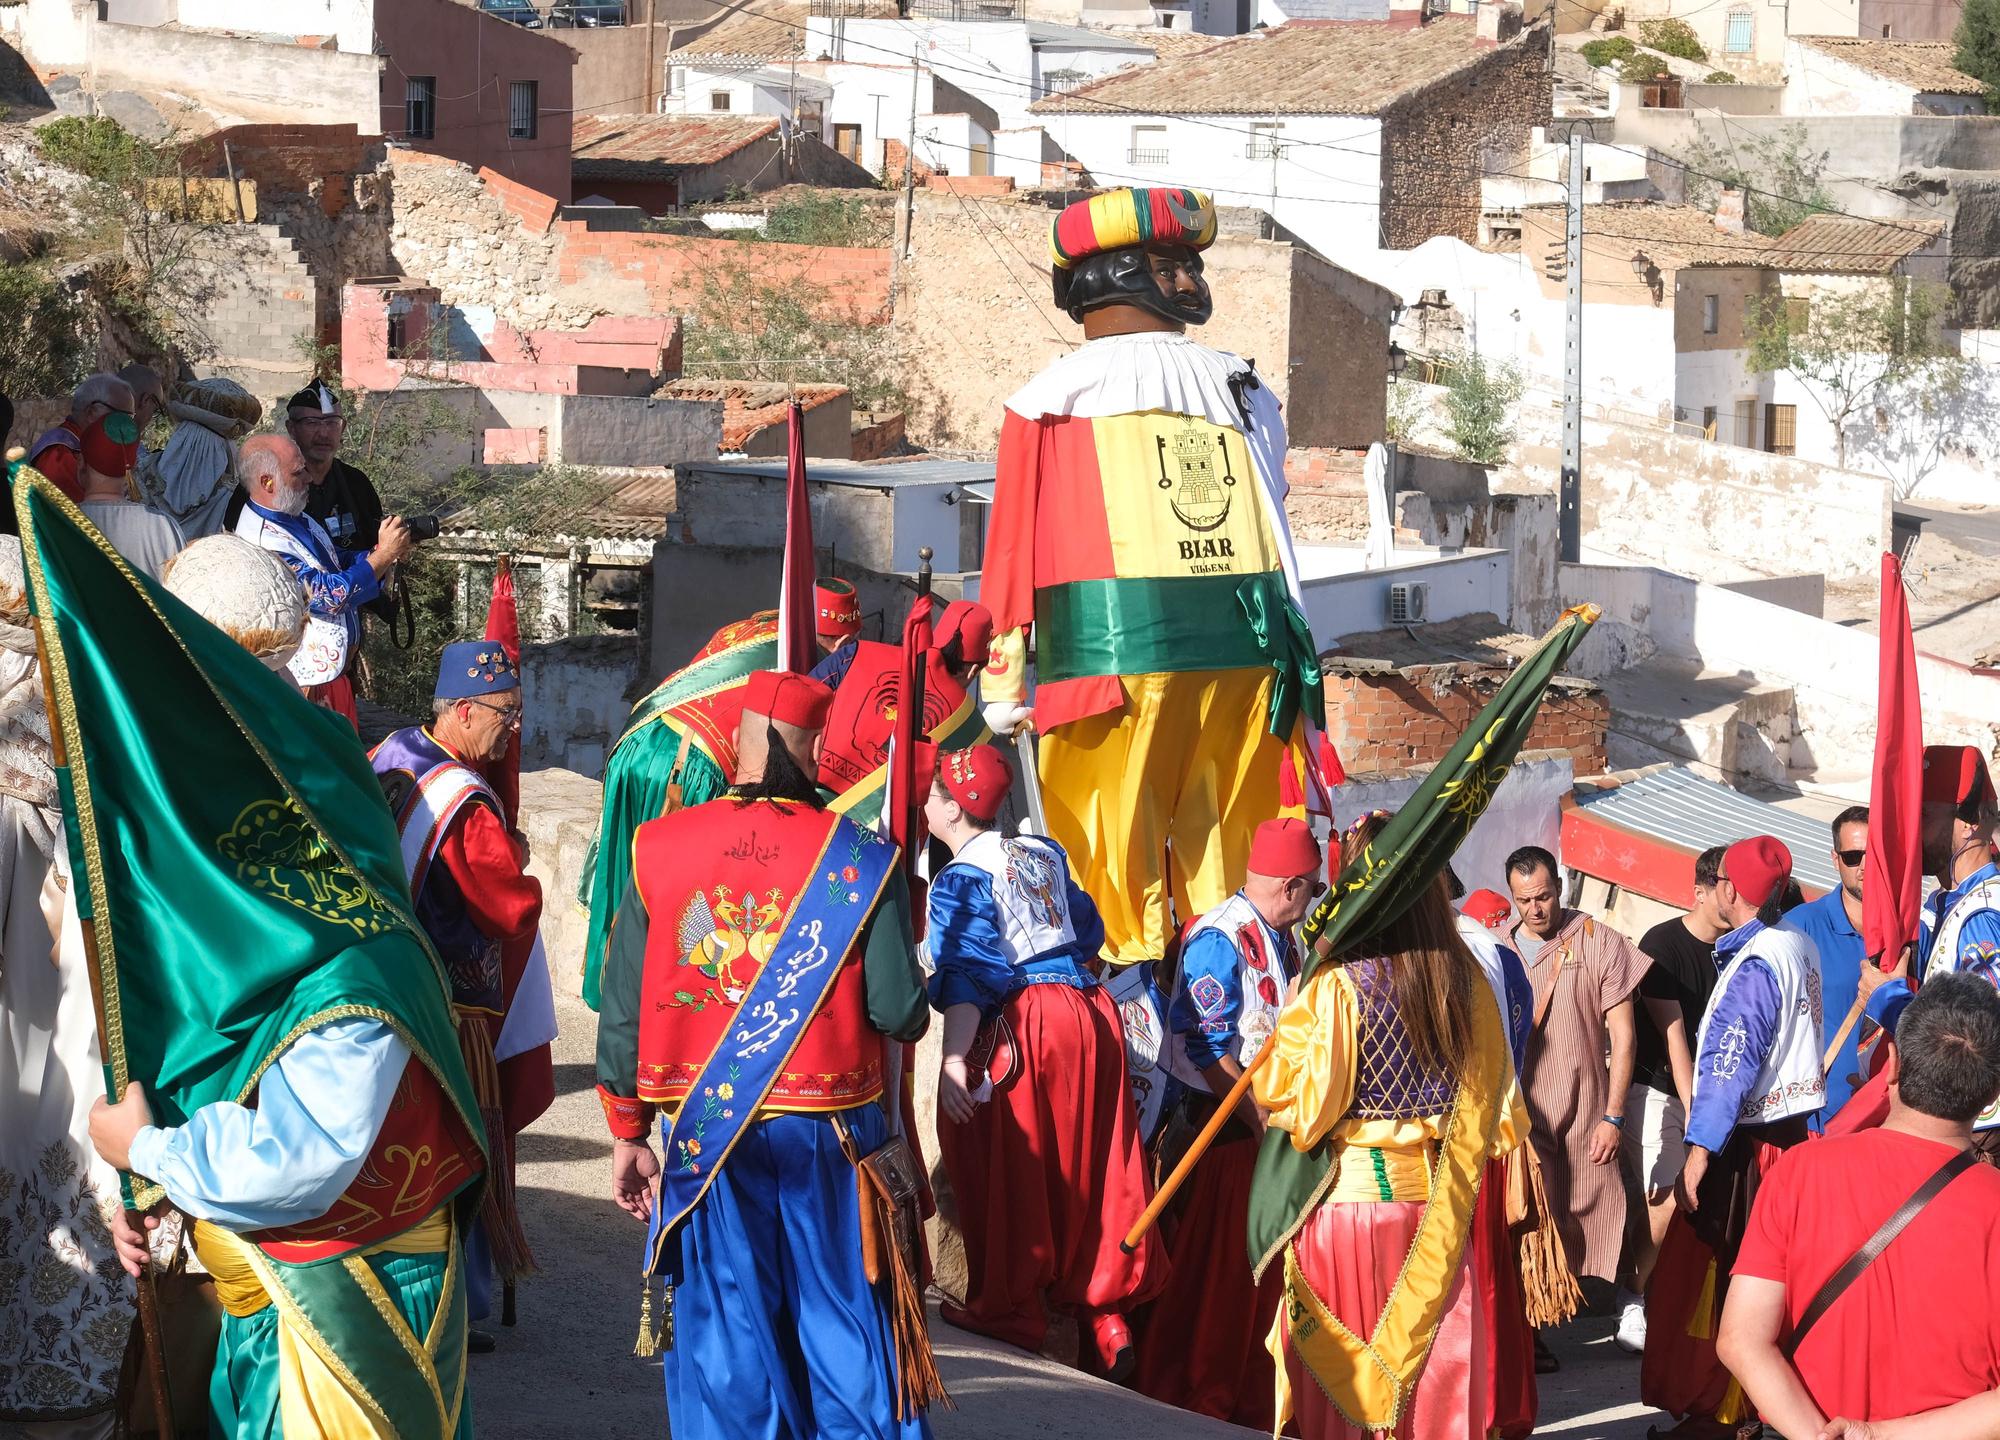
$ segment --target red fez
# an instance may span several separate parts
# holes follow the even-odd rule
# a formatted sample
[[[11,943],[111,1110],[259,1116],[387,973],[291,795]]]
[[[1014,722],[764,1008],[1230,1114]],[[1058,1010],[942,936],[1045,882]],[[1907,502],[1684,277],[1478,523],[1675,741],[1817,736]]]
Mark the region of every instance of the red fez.
[[[1511,905],[1508,899],[1489,889],[1480,889],[1466,896],[1461,906],[1462,912],[1490,930],[1503,930],[1511,914]]]
[[[1957,806],[1973,800],[1993,801],[1994,787],[1981,752],[1975,746],[1926,746],[1923,753],[1922,798],[1924,802]]]
[[[1287,878],[1316,874],[1320,867],[1321,851],[1307,824],[1303,820],[1286,818],[1266,821],[1255,832],[1247,866],[1251,873],[1277,878]]]
[[[804,730],[823,730],[833,698],[833,691],[822,683],[807,676],[786,672],[764,670],[753,673],[747,681],[743,709]]]
[[[988,659],[995,622],[989,609],[975,601],[958,600],[946,605],[933,631],[933,648],[941,650],[956,636],[961,642],[960,658],[963,663],[984,666]]]
[[[1000,751],[992,745],[982,745],[942,753],[939,758],[938,777],[947,794],[978,822],[989,823],[995,818],[1012,784],[1012,774]]]
[[[1723,874],[1734,886],[1745,901],[1760,908],[1782,889],[1792,872],[1792,855],[1780,840],[1768,835],[1758,835],[1735,843],[1726,850],[1723,861]]]
[[[857,590],[851,583],[835,578],[820,579],[815,585],[816,631],[818,635],[850,637],[858,633],[861,621]]]

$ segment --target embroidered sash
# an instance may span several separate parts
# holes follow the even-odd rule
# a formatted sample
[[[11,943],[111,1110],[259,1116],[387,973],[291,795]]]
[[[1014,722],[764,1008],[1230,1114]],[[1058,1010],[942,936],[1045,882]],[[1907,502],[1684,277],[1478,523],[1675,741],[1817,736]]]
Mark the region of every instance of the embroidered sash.
[[[403,862],[413,899],[421,898],[427,871],[461,806],[474,799],[484,799],[503,820],[506,813],[496,793],[476,772],[444,751],[419,730],[414,737],[406,730],[388,738],[370,754],[379,774],[384,767],[410,769],[416,780],[395,813]]]
[[[1415,1237],[1372,1333],[1362,1338],[1332,1315],[1300,1269],[1294,1246],[1285,1248],[1285,1311],[1292,1345],[1343,1418],[1362,1431],[1391,1431],[1398,1425],[1412,1397],[1439,1326],[1469,1238],[1481,1176],[1500,1122],[1508,1079],[1509,1052],[1496,1006],[1474,1005],[1473,1065],[1460,1084],[1439,1143],[1430,1192]]]
[[[848,953],[878,901],[897,861],[898,848],[842,818],[833,826],[785,920],[781,940],[750,985],[728,1027],[693,1082],[668,1130],[649,1242],[647,1274],[651,1275],[666,1241],[702,1198],[751,1123],[831,990]],[[841,878],[847,867],[858,873],[852,881]]]

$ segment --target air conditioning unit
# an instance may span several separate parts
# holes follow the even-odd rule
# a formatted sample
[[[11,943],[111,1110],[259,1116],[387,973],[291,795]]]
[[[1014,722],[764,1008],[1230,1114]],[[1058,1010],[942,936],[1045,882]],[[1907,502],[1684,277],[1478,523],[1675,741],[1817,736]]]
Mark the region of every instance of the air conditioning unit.
[[[1426,622],[1427,617],[1428,584],[1424,582],[1404,581],[1391,583],[1389,588],[1388,619],[1391,625],[1412,625]]]

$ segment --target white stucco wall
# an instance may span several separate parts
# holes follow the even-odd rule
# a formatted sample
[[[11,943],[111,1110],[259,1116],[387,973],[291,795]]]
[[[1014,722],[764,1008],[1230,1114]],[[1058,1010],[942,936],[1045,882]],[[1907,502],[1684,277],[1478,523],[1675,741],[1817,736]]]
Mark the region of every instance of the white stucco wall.
[[[916,123],[918,160],[936,170],[953,175],[995,174],[993,157],[994,139],[991,133],[964,113],[918,115]]]
[[[1276,159],[1248,157],[1252,119],[1238,116],[1185,117],[1049,114],[1038,116],[1057,145],[1081,163],[1100,184],[1177,184],[1209,191],[1220,205],[1262,209],[1327,257],[1349,268],[1360,254],[1377,250],[1380,242],[1380,122],[1371,116],[1285,116],[1278,137],[1282,152]],[[1166,159],[1163,163],[1134,162],[1134,127],[1164,126]]]
[[[22,53],[31,63],[45,70],[81,67],[88,59],[90,30],[97,6],[87,0],[27,0],[27,4],[0,7],[0,37]]]
[[[758,115],[784,117],[792,115],[796,101],[810,101],[822,93],[818,86],[803,83],[795,90],[763,72],[707,71],[694,67],[675,67],[671,94],[664,99],[667,112],[695,116],[724,114],[742,116]],[[717,92],[729,95],[727,110],[716,110],[712,97]]]
[[[374,54],[374,0],[261,0],[249,7],[240,0],[177,0],[179,23],[183,26],[291,36],[335,36],[340,50],[352,54]]]
[[[1784,62],[1786,83],[1780,113],[1787,116],[1856,115],[1909,115],[1915,112],[1915,90],[1908,85],[1885,79],[1796,38],[1787,43]]]

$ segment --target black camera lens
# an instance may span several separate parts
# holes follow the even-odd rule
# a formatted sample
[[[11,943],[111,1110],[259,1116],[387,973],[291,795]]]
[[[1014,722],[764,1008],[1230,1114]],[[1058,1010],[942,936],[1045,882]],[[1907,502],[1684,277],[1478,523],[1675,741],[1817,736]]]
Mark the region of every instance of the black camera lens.
[[[405,520],[405,525],[412,539],[419,542],[427,542],[437,538],[441,529],[441,520],[437,515],[412,516]]]

